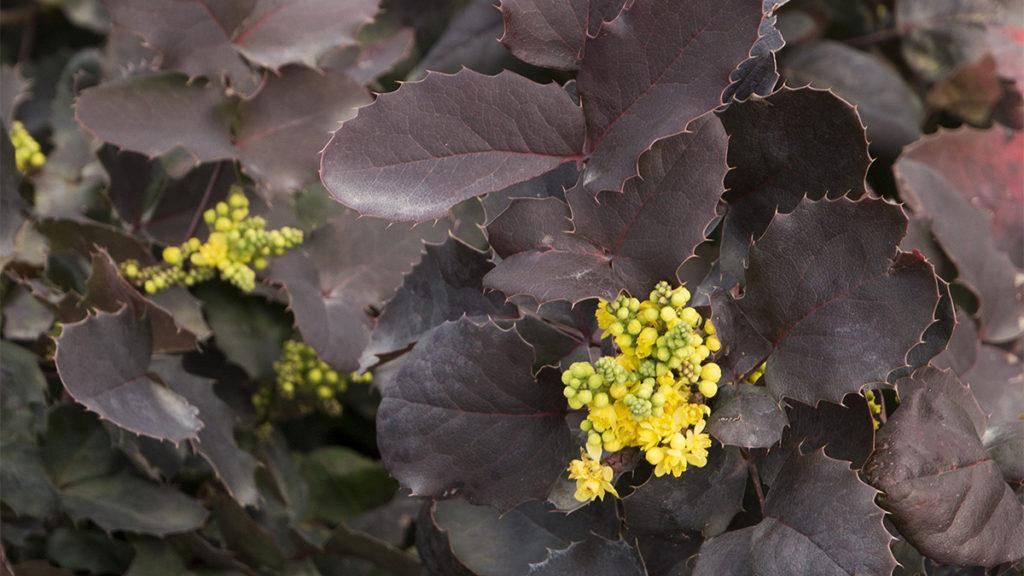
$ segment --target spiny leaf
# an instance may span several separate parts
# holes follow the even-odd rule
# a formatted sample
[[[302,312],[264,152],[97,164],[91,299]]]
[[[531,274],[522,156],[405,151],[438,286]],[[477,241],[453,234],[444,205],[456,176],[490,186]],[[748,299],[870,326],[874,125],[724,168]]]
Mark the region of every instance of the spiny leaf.
[[[504,332],[490,323],[478,326],[464,319],[442,325],[420,340],[404,358],[394,382],[383,390],[384,395],[378,414],[378,440],[385,465],[399,481],[417,495],[438,496],[460,494],[472,503],[489,504],[505,512],[521,502],[544,499],[571,455],[569,430],[564,420],[566,406],[554,377],[533,378],[533,350],[513,331]],[[432,447],[429,451],[422,450],[424,443]]]
[[[776,53],[785,46],[785,42],[776,25],[777,19],[776,12],[790,0],[762,0],[763,14],[759,28],[759,37],[752,47],[748,58],[739,64],[730,77],[731,83],[724,92],[722,101],[727,104],[732,100],[744,100],[753,95],[767,96],[772,93],[780,77],[777,67]]]
[[[693,576],[734,576],[756,574],[813,574],[825,576],[848,576],[852,574],[890,574],[897,564],[889,549],[890,537],[882,523],[883,511],[874,504],[875,490],[862,482],[844,463],[828,458],[819,450],[806,455],[792,453],[765,499],[765,518],[755,526],[727,533],[706,542],[701,551]]]
[[[725,161],[727,137],[718,119],[710,115],[691,125],[691,131],[661,141],[641,157],[639,167],[640,175],[628,181],[621,192],[607,191],[595,198],[578,186],[567,193],[574,229],[572,233],[563,233],[564,225],[551,230],[535,229],[534,236],[551,244],[531,246],[531,251],[508,256],[485,279],[485,285],[501,290],[511,296],[526,294],[540,302],[566,300],[574,302],[598,296],[612,301],[623,288],[633,295],[645,295],[659,280],[674,280],[676,270],[705,238],[705,231],[715,217],[715,207],[724,189],[722,184],[727,168]],[[553,209],[551,215],[542,222],[557,226],[562,220]],[[515,239],[511,245],[523,244],[522,239]]]
[[[918,256],[899,252],[897,246],[906,229],[906,217],[899,207],[880,200],[804,200],[792,213],[778,215],[751,251],[746,275],[747,287],[742,299],[721,294],[711,301],[722,343],[742,342],[744,360],[734,371],[744,375],[767,357],[765,384],[778,397],[789,397],[811,405],[820,400],[839,401],[848,393],[859,391],[868,383],[885,381],[889,373],[906,365],[908,353],[932,322],[939,299],[937,280],[930,265]],[[725,310],[733,317],[719,326],[716,318]]]
[[[382,310],[360,362],[360,368],[364,369],[376,362],[378,356],[405,348],[431,329],[447,321],[455,320],[464,315],[471,317],[517,317],[516,307],[507,304],[503,295],[497,292],[484,293],[482,283],[484,275],[493,268],[488,253],[480,252],[450,236],[442,245],[427,244],[422,259],[405,278],[401,288]]]
[[[940,562],[959,565],[992,566],[1024,557],[1024,508],[1004,480],[998,467],[985,450],[980,438],[979,421],[983,424],[979,409],[970,403],[970,393],[952,373],[926,367],[898,383],[901,394],[901,405],[880,432],[878,449],[865,468],[867,475],[885,494],[883,503],[893,514],[901,534],[925,555]]]
[[[449,19],[447,27],[422,59],[408,76],[411,81],[424,78],[429,71],[449,73],[456,73],[464,67],[485,74],[496,74],[510,66],[515,60],[498,40],[502,33],[502,14],[496,9],[494,0],[471,0]],[[438,15],[453,4],[434,0],[445,7],[433,11]],[[413,10],[423,13],[422,2],[416,2]]]
[[[356,44],[356,35],[363,26],[371,21],[378,10],[379,0],[259,0],[252,11],[235,31],[232,41],[234,45],[246,58],[255,63],[274,70],[291,63],[301,63],[311,68],[316,68],[319,57],[333,47]]]
[[[114,314],[102,312],[76,323],[65,325],[57,344],[55,361],[58,373],[68,392],[75,400],[102,417],[125,429],[154,438],[175,442],[194,437],[204,425],[197,416],[198,410],[178,394],[157,384],[147,373],[152,353],[152,339],[148,325],[138,320],[130,309],[126,307]]]
[[[388,73],[408,59],[414,51],[416,42],[416,32],[413,28],[403,27],[393,34],[366,44],[356,51],[350,48],[340,50],[335,49],[332,53],[339,53],[346,51],[356,52],[356,56],[343,67],[339,67],[334,61],[330,61],[331,53],[320,59],[319,67],[324,68],[329,68],[344,72],[362,85],[371,84],[375,79]]]
[[[500,40],[516,58],[537,66],[560,70],[574,70],[583,51],[587,38],[597,34],[602,23],[614,19],[622,9],[625,0],[502,0],[501,7],[504,23],[504,34]]]
[[[748,0],[704,0],[682,3],[675,0],[653,0],[634,3],[609,24],[602,26],[596,38],[588,41],[579,68],[577,80],[587,124],[589,160],[581,186],[592,194],[606,190],[618,191],[626,180],[637,173],[637,158],[657,140],[683,131],[690,122],[718,106],[734,68],[747,57],[758,36],[758,29],[762,15],[760,2]]]
[[[575,572],[596,576],[646,576],[646,571],[639,553],[635,546],[623,540],[607,540],[599,536],[591,536],[582,542],[576,542],[564,550],[552,550],[545,561],[530,565],[530,576],[554,576]]]
[[[708,431],[712,436],[725,445],[752,448],[767,448],[776,444],[782,437],[783,429],[788,423],[786,415],[779,401],[764,386],[753,386],[743,382],[720,386],[714,412],[709,416]]]
[[[337,200],[363,214],[397,220],[425,220],[443,216],[448,209],[460,201],[510,186],[553,170],[563,164],[580,160],[584,134],[582,115],[567,93],[555,84],[541,85],[507,72],[492,77],[465,70],[451,76],[432,74],[420,82],[408,84],[395,92],[382,95],[337,131],[324,152],[321,173],[326,187]]]

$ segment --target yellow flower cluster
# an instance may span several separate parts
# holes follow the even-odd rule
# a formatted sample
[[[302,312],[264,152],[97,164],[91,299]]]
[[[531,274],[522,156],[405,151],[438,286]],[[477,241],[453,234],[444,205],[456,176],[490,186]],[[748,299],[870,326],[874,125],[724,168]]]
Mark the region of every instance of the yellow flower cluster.
[[[766,366],[766,362],[760,365],[752,372],[746,377],[746,382],[750,384],[755,384],[763,377],[765,370]]]
[[[568,470],[570,479],[576,480],[576,488],[575,497],[578,501],[585,502],[597,499],[603,500],[605,494],[610,493],[619,496],[611,482],[614,475],[613,469],[609,466],[601,464],[599,460],[591,459],[585,452],[581,452],[581,458],[571,462]]]
[[[125,277],[151,294],[175,285],[189,286],[212,279],[216,276],[233,284],[243,291],[250,292],[255,288],[256,270],[266,269],[268,257],[278,256],[303,242],[302,230],[286,227],[276,230],[266,230],[266,222],[262,217],[249,215],[249,202],[239,186],[232,189],[228,202],[221,202],[203,214],[210,232],[205,243],[194,237],[179,246],[169,246],[163,250],[163,264],[142,268],[132,259],[121,264],[121,271]]]
[[[340,397],[347,390],[350,383],[364,383],[372,381],[372,375],[368,372],[362,375],[354,373],[343,376],[318,357],[314,349],[303,341],[289,340],[284,343],[281,356],[273,365],[277,382],[262,384],[253,395],[251,400],[260,420],[266,420],[297,417],[318,411],[333,417],[341,415],[342,410]]]
[[[588,435],[585,458],[570,463],[570,472],[584,470],[586,459],[599,462],[603,451],[615,452],[629,446],[640,448],[659,476],[670,474],[677,477],[689,466],[704,467],[712,440],[704,431],[705,417],[711,413],[704,400],[716,395],[721,374],[719,366],[707,359],[722,347],[710,321],[705,321],[695,308],[687,306],[691,295],[683,285],[673,288],[666,282],[660,282],[645,301],[622,295],[612,302],[601,301],[596,312],[599,327],[604,330],[603,337],[612,337],[620,352],[616,357],[606,356],[593,363],[576,362],[563,373],[564,394],[573,409],[587,408],[587,417],[580,426]],[[594,499],[593,483],[577,491],[577,498]],[[592,473],[584,477],[591,481],[598,477]]]
[[[41,151],[40,145],[31,135],[20,121],[14,121],[11,126],[10,135],[11,142],[15,151],[15,162],[17,170],[25,174],[33,172],[39,169],[44,165],[46,160],[45,156]]]
[[[880,415],[882,411],[882,406],[874,391],[870,390],[865,390],[864,395],[867,401],[874,429],[878,429],[880,425]]]

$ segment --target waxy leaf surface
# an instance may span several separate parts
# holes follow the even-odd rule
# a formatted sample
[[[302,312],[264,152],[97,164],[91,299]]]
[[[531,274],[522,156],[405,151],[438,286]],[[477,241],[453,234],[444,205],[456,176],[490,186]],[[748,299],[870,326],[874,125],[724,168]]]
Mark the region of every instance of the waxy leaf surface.
[[[541,67],[562,70],[574,70],[581,55],[588,36],[596,35],[602,23],[613,20],[622,9],[625,0],[502,0],[501,7],[505,29],[501,41],[513,55],[524,61]]]

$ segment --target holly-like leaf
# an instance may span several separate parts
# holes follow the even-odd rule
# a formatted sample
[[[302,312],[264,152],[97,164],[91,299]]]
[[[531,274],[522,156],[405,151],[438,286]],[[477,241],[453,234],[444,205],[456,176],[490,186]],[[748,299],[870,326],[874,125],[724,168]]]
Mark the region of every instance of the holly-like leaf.
[[[584,56],[580,62],[577,80],[587,124],[589,160],[581,185],[592,194],[606,190],[620,191],[623,182],[637,174],[637,158],[657,140],[683,131],[689,123],[719,105],[731,74],[738,64],[746,59],[757,38],[762,13],[760,2],[745,0],[698,1],[682,3],[672,0],[653,0],[634,3],[609,24],[603,26],[595,38],[587,42]]]
[[[377,356],[401,350],[412,344],[425,333],[446,321],[453,321],[464,315],[471,317],[517,317],[516,308],[506,303],[503,295],[497,292],[484,293],[482,282],[484,275],[494,267],[487,254],[476,250],[453,237],[449,237],[442,245],[427,244],[422,259],[405,278],[397,294],[384,308],[379,316],[368,346],[363,352],[359,368],[365,369],[377,361]]]
[[[565,420],[566,406],[551,372],[543,372],[539,381],[532,375],[533,355],[531,348],[513,331],[505,332],[489,322],[479,326],[465,319],[441,325],[424,338],[406,355],[392,384],[385,388],[377,419],[379,444],[386,468],[416,495],[438,496],[460,494],[472,503],[489,504],[504,512],[525,501],[544,499],[571,456],[571,439]],[[433,447],[428,451],[421,449],[425,444]]]
[[[613,20],[622,9],[625,0],[502,0],[501,7],[504,24],[504,34],[500,40],[516,58],[537,66],[559,70],[574,70],[582,54],[587,38],[597,34],[602,23]]]
[[[273,193],[287,193],[301,188],[316,178],[318,155],[338,125],[354,116],[358,107],[369,103],[371,98],[365,89],[345,74],[334,72],[321,73],[300,67],[288,67],[278,75],[270,75],[260,90],[252,99],[243,101],[240,105],[237,129],[234,144],[246,172]],[[330,5],[347,3],[332,1]]]
[[[767,448],[774,445],[781,439],[783,431],[788,422],[786,415],[779,401],[765,387],[748,385],[745,381],[720,387],[715,409],[709,418],[708,431],[715,439],[728,446],[737,446],[749,448]]]
[[[114,24],[136,33],[144,39],[147,46],[161,53],[161,68],[184,71],[192,78],[205,77],[217,82],[223,81],[239,92],[249,94],[259,86],[259,79],[235,50],[231,43],[231,35],[235,24],[247,13],[242,2],[219,2],[216,11],[210,8],[204,0],[155,0],[139,3],[128,0],[104,0],[104,4],[109,11]]]
[[[626,524],[634,534],[670,534],[699,531],[708,537],[715,536],[725,531],[733,517],[742,507],[747,478],[746,464],[736,448],[723,448],[717,445],[712,450],[705,467],[689,469],[681,478],[668,477],[652,477],[623,499]]]
[[[179,148],[189,155],[196,164],[234,158],[237,154],[231,143],[228,122],[221,109],[225,101],[220,91],[212,85],[199,83],[188,84],[185,75],[165,73],[114,80],[82,92],[76,102],[76,119],[91,134],[105,142],[153,157],[160,156]]]
[[[1024,557],[1024,508],[1004,480],[999,468],[986,451],[979,436],[984,427],[984,418],[968,391],[952,373],[927,367],[900,381],[901,405],[879,432],[878,447],[865,469],[871,482],[885,492],[883,503],[893,514],[896,525],[902,535],[925,555],[939,562],[958,565],[992,566]]]
[[[746,374],[766,358],[765,384],[778,397],[789,397],[812,405],[823,399],[839,403],[847,393],[860,391],[867,383],[885,382],[889,373],[906,365],[908,354],[932,322],[939,299],[938,283],[931,266],[918,255],[901,253],[897,248],[908,221],[900,208],[881,200],[803,200],[792,213],[777,215],[761,239],[751,247],[746,275],[747,287],[742,299],[720,293],[712,302],[716,318],[722,309],[734,315],[733,321],[716,323],[722,343],[743,342],[745,358],[737,372]]]
[[[335,47],[355,44],[357,34],[364,25],[371,22],[378,9],[379,0],[258,0],[251,12],[235,31],[232,41],[236,49],[252,62],[276,71],[286,64],[299,63],[315,69],[320,56]]]
[[[776,25],[777,18],[776,12],[789,0],[763,0],[763,14],[759,29],[759,37],[752,47],[748,58],[739,64],[730,77],[731,83],[723,94],[723,102],[727,103],[732,100],[745,100],[753,95],[766,96],[772,93],[780,77],[777,67],[776,53],[785,46],[785,41]]]
[[[920,127],[925,115],[922,103],[898,72],[881,59],[869,53],[857,50],[839,42],[820,41],[797,46],[785,59],[783,69],[789,82],[799,85],[809,84],[817,88],[833,90],[836,94],[857,107],[857,111],[867,127],[867,134],[873,150],[890,158],[895,157],[903,146],[917,139],[921,133]]]
[[[530,576],[554,576],[576,572],[596,576],[646,576],[647,572],[639,553],[635,546],[623,540],[608,540],[599,536],[591,536],[582,542],[575,542],[566,550],[552,550],[545,561],[530,565]]]
[[[707,541],[702,547],[693,576],[734,576],[756,574],[816,574],[834,576],[848,576],[852,574],[890,574],[897,564],[889,549],[891,538],[883,526],[883,511],[874,504],[875,490],[863,482],[844,463],[828,458],[820,450],[804,455],[792,453],[765,499],[765,518],[755,526],[727,533]]]
[[[580,161],[584,134],[582,115],[568,94],[556,84],[541,85],[507,72],[492,77],[465,70],[451,76],[432,74],[420,82],[405,85],[395,92],[382,95],[337,131],[324,151],[321,173],[325,185],[337,200],[363,214],[397,220],[425,220],[443,216],[448,209],[460,201],[537,177],[566,163]]]
[[[416,44],[416,32],[413,28],[403,27],[393,34],[365,44],[361,50],[356,51],[354,59],[350,60],[343,66],[338,66],[334,61],[328,61],[330,54],[320,60],[320,68],[330,68],[344,72],[362,85],[370,84],[377,78],[386,74],[405,61],[412,55]],[[331,52],[339,54],[346,51],[353,52],[352,48]]]
[[[805,196],[815,199],[827,196],[833,198],[845,195],[857,197],[864,193],[866,176],[870,160],[865,132],[855,109],[831,93],[817,90],[784,88],[765,98],[754,96],[749,101],[730,105],[720,116],[729,136],[728,164],[734,168],[726,177],[728,210],[723,223],[720,267],[724,276],[723,287],[731,287],[742,279],[744,262],[750,242],[761,236],[776,212],[791,212]]]
[[[194,437],[204,425],[197,416],[198,410],[178,394],[158,384],[147,374],[152,352],[152,338],[148,324],[137,319],[130,308],[126,307],[114,314],[102,312],[76,323],[65,325],[61,336],[58,340],[54,363],[68,393],[78,402],[102,417],[125,429],[154,438],[176,442]]]
[[[639,175],[626,183],[622,192],[608,191],[595,198],[578,186],[567,193],[574,229],[572,233],[560,233],[562,216],[555,211],[543,221],[557,227],[553,230],[526,232],[550,244],[532,246],[533,250],[508,256],[485,279],[485,285],[501,290],[510,296],[525,294],[539,301],[566,300],[574,303],[587,298],[601,297],[612,301],[623,288],[633,295],[645,295],[660,280],[675,280],[676,270],[705,238],[705,231],[715,217],[715,208],[724,189],[723,182],[727,169],[725,162],[727,137],[718,119],[710,115],[691,125],[691,131],[660,141],[639,159]],[[505,249],[524,242],[517,238]]]
[[[1006,154],[983,161],[976,155],[985,150],[986,140],[1000,136],[966,131],[958,133],[941,133],[922,140],[907,150],[895,167],[901,195],[917,215],[931,220],[933,233],[958,270],[958,280],[978,295],[983,339],[996,342],[1009,341],[1024,333],[1024,288],[1017,279],[1020,273],[1007,254],[998,248],[992,235],[993,219],[991,213],[972,205],[972,199],[1001,184],[1005,177],[1008,186],[1015,186],[1013,168],[1002,168],[1008,163],[1020,169],[1021,161],[1011,159]],[[968,150],[979,163],[971,164],[947,159],[953,149]],[[949,153],[942,149],[952,147]],[[996,167],[989,172],[988,165]]]
[[[179,360],[161,356],[153,361],[151,369],[169,388],[180,395],[197,408],[204,425],[192,443],[195,448],[208,462],[223,482],[229,494],[243,506],[257,504],[259,497],[254,476],[259,462],[250,454],[238,447],[234,437],[237,414],[215,394],[212,381],[187,373]]]
[[[116,475],[85,480],[62,489],[62,503],[69,514],[76,520],[88,519],[107,531],[123,531],[161,536],[192,531],[202,526],[208,515],[207,511],[196,501],[169,486],[155,484],[139,479],[126,471]]]
[[[422,79],[429,71],[451,73],[459,72],[463,67],[485,74],[495,74],[512,66],[514,59],[498,40],[502,33],[503,25],[502,15],[496,8],[496,0],[471,0],[457,13],[451,17],[447,27],[408,77],[414,80]],[[418,12],[425,12],[421,2],[417,2],[414,9]],[[433,0],[434,4],[443,3],[447,6],[457,6],[443,0]],[[436,15],[442,13],[445,9],[438,7],[432,10]],[[418,35],[425,30],[418,28]]]

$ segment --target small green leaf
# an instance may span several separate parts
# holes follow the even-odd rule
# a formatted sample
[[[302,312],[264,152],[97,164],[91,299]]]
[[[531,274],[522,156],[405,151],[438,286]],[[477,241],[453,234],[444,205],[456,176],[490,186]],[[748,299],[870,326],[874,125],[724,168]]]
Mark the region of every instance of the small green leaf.
[[[301,470],[309,488],[309,503],[307,515],[336,523],[388,502],[394,495],[397,485],[379,463],[362,456],[350,449],[339,447],[326,447],[313,451],[301,461]]]
[[[110,531],[120,530],[160,536],[191,531],[203,525],[209,513],[196,501],[169,486],[150,483],[127,472],[122,472],[114,476],[96,478],[75,483],[61,491],[65,510],[76,520],[89,519],[105,530]]]

